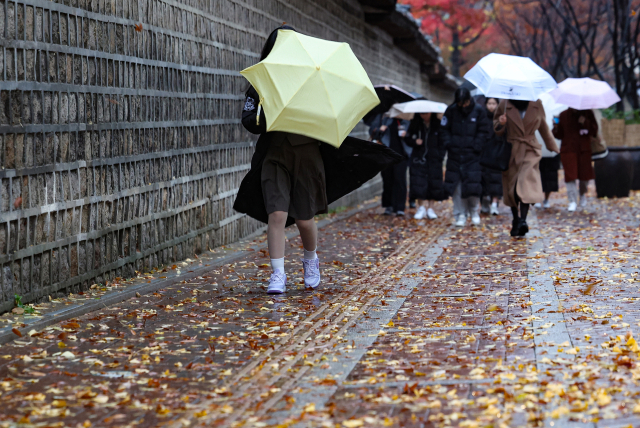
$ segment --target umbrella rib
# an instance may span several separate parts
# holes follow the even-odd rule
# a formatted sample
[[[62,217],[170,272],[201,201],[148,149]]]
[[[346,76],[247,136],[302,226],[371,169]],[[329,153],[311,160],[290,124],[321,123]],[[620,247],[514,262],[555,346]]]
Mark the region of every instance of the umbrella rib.
[[[291,101],[299,92],[304,85],[313,77],[314,73],[312,72],[302,84],[300,84],[298,88],[294,94],[284,103],[282,104],[287,105],[291,102]],[[272,125],[276,121],[285,110],[286,109],[281,109],[277,116],[271,121]],[[305,66],[301,66],[299,67],[303,67]]]
[[[327,98],[330,106],[331,106],[334,117],[336,117],[336,113],[335,109],[331,100],[331,97],[327,95]],[[340,139],[339,130],[337,126],[336,126],[337,137],[337,141],[339,141],[340,143]],[[320,76],[325,86],[325,90],[326,88],[326,83],[322,73],[320,73]]]

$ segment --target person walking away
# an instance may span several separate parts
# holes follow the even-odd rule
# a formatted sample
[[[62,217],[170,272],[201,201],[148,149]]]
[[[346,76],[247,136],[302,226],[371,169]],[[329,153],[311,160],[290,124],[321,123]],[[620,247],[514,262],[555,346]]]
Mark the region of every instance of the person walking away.
[[[418,208],[414,216],[415,219],[422,219],[426,216],[430,219],[436,219],[437,215],[433,208],[433,202],[446,199],[444,188],[442,169],[444,154],[439,133],[441,116],[431,113],[422,113],[415,116],[411,122],[405,140],[406,144],[413,148],[409,163],[410,186],[409,199],[416,199]]]
[[[570,108],[560,114],[558,123],[554,125],[553,135],[562,141],[560,155],[564,171],[569,202],[568,211],[572,212],[576,210],[578,203],[578,193],[580,200],[580,207],[585,208],[587,204],[588,181],[595,178],[591,155],[591,139],[598,136],[598,125],[592,110],[578,110]]]
[[[498,205],[503,193],[502,184],[502,171],[496,170],[482,166],[482,212],[494,215],[499,215],[499,210]],[[487,118],[491,124],[492,124],[495,111],[499,105],[499,100],[495,98],[486,98],[485,103]],[[496,136],[493,127],[494,126],[490,126],[490,133],[486,144],[491,144],[497,138],[502,138]]]
[[[390,126],[393,120],[393,119],[383,114],[378,114],[373,120],[369,129],[370,137],[371,141],[390,147]],[[387,168],[381,172],[381,176],[383,184],[382,201],[382,206],[385,210],[383,215],[391,215],[394,213],[393,204],[393,196],[394,172],[393,168]]]
[[[455,225],[459,227],[465,226],[467,217],[470,216],[474,225],[480,225],[479,206],[479,200],[482,193],[482,172],[480,164],[481,152],[489,136],[490,126],[483,108],[472,99],[469,90],[465,88],[458,88],[455,93],[455,102],[447,108],[441,122],[441,129],[440,133],[443,146],[447,153],[448,158],[446,168],[444,188],[448,195],[453,195]]]
[[[255,134],[266,134],[268,138],[266,154],[262,163],[261,179],[264,202],[268,215],[268,228],[267,233],[268,247],[273,271],[267,291],[268,295],[285,293],[287,277],[284,270],[285,242],[285,228],[288,216],[293,217],[299,230],[304,250],[303,262],[305,287],[315,289],[320,283],[321,279],[317,254],[317,227],[313,217],[319,213],[326,213],[328,208],[325,181],[325,170],[319,147],[320,142],[308,137],[286,132],[266,132],[266,119],[263,112],[258,120],[259,94],[251,86],[247,91],[242,117],[242,123],[247,130]],[[265,59],[271,51],[276,41],[279,29],[294,29],[285,25],[273,31],[269,36],[262,50],[260,60]]]
[[[530,205],[543,201],[543,196],[539,164],[541,157],[541,145],[536,141],[535,130],[539,131],[548,149],[558,154],[559,150],[546,122],[545,112],[540,99],[534,102],[515,100],[502,100],[497,109],[494,116],[494,127],[496,135],[505,137],[507,141],[512,144],[512,151],[508,170],[503,173],[503,202],[510,207],[513,215],[512,228],[510,233],[512,237],[525,236],[529,229],[526,220]]]
[[[388,183],[387,184],[390,194],[391,209],[384,212],[389,215],[394,213],[400,217],[405,215],[405,211],[407,199],[407,174],[408,162],[407,158],[411,155],[412,149],[404,141],[410,122],[405,120],[395,118],[391,120],[389,127],[389,148],[399,154],[406,157],[404,160],[394,165],[386,170]]]
[[[556,153],[549,151],[544,144],[544,141],[538,131],[536,133],[536,137],[538,141],[542,146],[542,156],[539,166],[544,197],[544,202],[535,204],[536,208],[542,208],[546,209],[550,208],[550,193],[559,191],[558,176],[558,172],[560,168],[560,156]],[[556,144],[560,147],[560,141],[556,139]]]

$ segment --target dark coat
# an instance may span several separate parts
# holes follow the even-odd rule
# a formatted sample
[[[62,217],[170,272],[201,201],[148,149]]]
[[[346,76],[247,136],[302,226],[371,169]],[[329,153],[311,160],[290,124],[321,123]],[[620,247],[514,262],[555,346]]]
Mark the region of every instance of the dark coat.
[[[382,145],[351,137],[347,137],[339,149],[327,144],[320,144],[320,150],[325,170],[327,199],[329,204],[355,190],[387,167],[405,159]],[[268,150],[271,139],[278,136],[276,132],[266,132],[266,120],[262,113],[259,126],[256,122],[257,109],[259,97],[255,89],[251,88],[247,92],[247,96],[242,116],[242,123],[249,132],[260,134],[251,163],[251,168],[241,183],[234,205],[234,209],[264,223],[268,223],[268,215],[266,210],[262,191],[261,178],[262,165]],[[287,220],[287,225],[293,224],[295,220],[289,216]]]
[[[475,196],[480,197],[482,193],[482,171],[480,163],[481,152],[489,136],[490,123],[488,122],[484,108],[472,101],[472,105],[467,109],[468,115],[454,103],[448,107],[441,122],[441,131],[440,135],[444,147],[448,154],[444,187],[448,195],[452,195],[457,185],[461,182],[461,197],[465,198]]]
[[[499,197],[501,198],[503,194],[502,179],[502,171],[496,170],[482,166],[482,196]],[[494,143],[496,139],[503,138],[497,136],[492,125],[489,129],[490,132],[487,141],[487,145],[490,145]],[[487,110],[487,119],[492,124],[495,115]]]
[[[411,122],[407,120],[396,119],[392,119],[388,128],[389,130],[389,137],[390,143],[388,147],[397,153],[407,157],[411,156],[412,148],[406,144],[403,137],[399,137],[399,131],[403,128],[407,133]]]
[[[565,181],[573,181],[577,179],[585,181],[595,178],[594,170],[592,166],[591,151],[591,138],[598,136],[598,125],[592,110],[580,111],[570,108],[560,114],[558,123],[554,126],[553,133],[556,138],[561,140],[560,154],[565,175]],[[584,116],[585,120],[581,125],[579,122],[580,116]]]
[[[414,148],[409,161],[410,177],[409,199],[414,199],[438,201],[448,199],[444,190],[443,169],[444,150],[440,136],[440,122],[433,113],[428,128],[422,119],[417,115],[412,121],[405,139],[405,143]],[[423,145],[416,145],[417,139],[423,139]]]

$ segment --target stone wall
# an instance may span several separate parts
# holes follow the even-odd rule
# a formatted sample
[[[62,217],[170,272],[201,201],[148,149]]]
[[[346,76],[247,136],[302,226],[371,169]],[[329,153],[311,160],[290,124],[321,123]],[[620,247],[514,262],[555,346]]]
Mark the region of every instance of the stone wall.
[[[0,291],[0,312],[12,308],[13,294],[20,294],[26,302],[77,291],[91,284],[135,274],[247,236],[264,225],[233,211],[232,204],[240,181],[248,170],[255,138],[244,130],[240,122],[243,93],[248,84],[237,72],[256,62],[266,35],[284,20],[309,35],[349,42],[375,83],[393,83],[429,96],[432,91],[416,60],[395,47],[386,33],[366,24],[359,4],[355,1],[307,0],[114,0],[0,0]]]

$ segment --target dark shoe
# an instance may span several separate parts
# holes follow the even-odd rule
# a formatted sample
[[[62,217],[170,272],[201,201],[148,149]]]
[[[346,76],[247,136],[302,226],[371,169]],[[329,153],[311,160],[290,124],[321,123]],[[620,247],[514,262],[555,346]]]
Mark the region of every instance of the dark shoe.
[[[520,220],[518,219],[514,219],[512,222],[512,228],[510,232],[510,236],[515,237],[519,236],[520,222]]]
[[[416,201],[410,201],[409,204],[410,208],[416,208]]]
[[[392,215],[394,212],[392,207],[387,207],[386,209],[385,207],[384,215]]]
[[[529,231],[529,228],[525,220],[522,220],[519,222],[518,233],[517,237],[518,236],[524,237]]]

